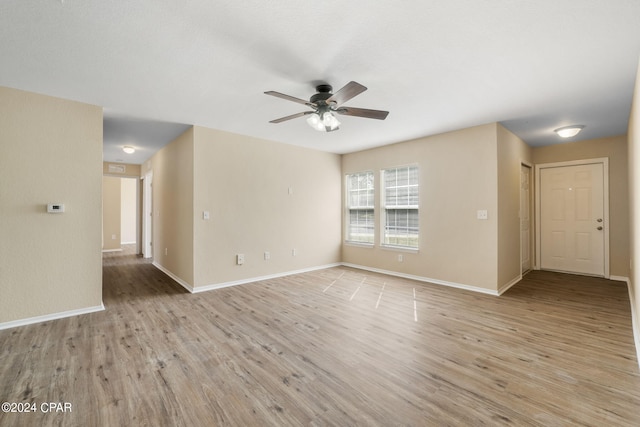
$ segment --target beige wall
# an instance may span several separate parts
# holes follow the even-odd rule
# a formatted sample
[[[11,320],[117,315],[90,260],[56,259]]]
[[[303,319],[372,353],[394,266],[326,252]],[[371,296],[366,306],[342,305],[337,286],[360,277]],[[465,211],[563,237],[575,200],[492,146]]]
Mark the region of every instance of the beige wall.
[[[630,257],[631,261],[630,272],[630,289],[633,317],[636,348],[640,362],[640,292],[637,287],[640,282],[640,275],[638,272],[640,268],[640,147],[640,64],[639,64],[634,92],[632,108],[629,122],[628,141],[629,189],[630,221]]]
[[[521,168],[522,163],[532,165],[532,149],[520,139],[502,126],[498,125],[497,141],[498,175],[498,282],[499,289],[511,284],[521,277],[520,196]],[[533,253],[532,248],[529,253]]]
[[[536,147],[533,151],[533,159],[536,164],[540,164],[605,157],[609,157],[609,203],[610,269],[611,276],[629,277],[629,210],[627,137],[623,136],[604,138],[570,143],[566,143],[542,147]]]
[[[102,147],[102,111],[99,107],[7,88],[0,88],[0,323],[50,315],[75,310],[92,310],[102,305],[101,237]],[[66,213],[47,214],[45,204],[53,202],[64,203]]]
[[[157,153],[151,160],[143,165],[142,173],[153,170],[154,224],[154,261],[190,288],[209,287],[316,267],[340,262],[341,195],[340,156],[303,148],[195,126]],[[245,255],[245,264],[236,266],[236,256],[239,252]],[[204,210],[209,212],[210,220],[203,219]],[[264,252],[270,252],[270,260],[264,260]]]
[[[106,251],[121,249],[121,178],[117,177],[103,176],[102,198],[103,214],[102,218],[103,242],[102,249]]]
[[[495,123],[349,154],[343,156],[343,175],[372,169],[376,178],[376,186],[379,191],[380,171],[385,168],[416,163],[420,171],[420,208],[419,221],[420,233],[419,252],[404,252],[380,247],[380,229],[376,230],[374,247],[365,247],[344,243],[343,248],[343,261],[347,263],[488,290],[494,292],[498,290],[498,193],[497,189],[498,169],[497,143],[498,125]],[[488,220],[477,220],[477,210],[488,210]],[[376,225],[380,224],[380,209],[376,209]],[[380,192],[376,191],[376,206],[380,206]],[[400,252],[403,256],[403,262],[397,260]],[[509,144],[505,139],[500,145]]]
[[[190,128],[175,140],[156,153],[151,160],[153,172],[153,261],[164,269],[192,286],[194,281],[193,208],[194,180],[194,145],[193,128]]]
[[[298,147],[195,126],[195,185],[193,218],[194,228],[195,287],[207,286],[320,266],[340,262],[341,214],[341,185],[340,156]],[[245,265],[237,266],[235,256],[239,253],[245,254]],[[203,220],[203,211],[210,211],[210,220]],[[270,260],[264,260],[264,252],[270,252]]]

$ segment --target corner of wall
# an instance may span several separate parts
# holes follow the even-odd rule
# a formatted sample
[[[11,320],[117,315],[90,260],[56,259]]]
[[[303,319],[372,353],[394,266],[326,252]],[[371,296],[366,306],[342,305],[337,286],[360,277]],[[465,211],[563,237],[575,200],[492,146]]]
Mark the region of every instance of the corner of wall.
[[[640,62],[639,60],[629,122],[627,146],[629,193],[629,215],[630,243],[629,288],[632,312],[632,323],[639,367],[640,365],[640,293],[638,289],[640,278],[638,271],[640,267],[640,172],[640,127]]]

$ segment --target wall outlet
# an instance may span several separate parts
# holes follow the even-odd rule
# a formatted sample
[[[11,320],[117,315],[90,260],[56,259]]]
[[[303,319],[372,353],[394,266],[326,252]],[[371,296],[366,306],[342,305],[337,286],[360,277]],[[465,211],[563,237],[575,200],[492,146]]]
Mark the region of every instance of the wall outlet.
[[[266,251],[264,253],[264,260],[269,260],[270,258],[270,252]]]
[[[297,249],[293,248],[295,249],[292,249],[292,256],[297,256]]]
[[[403,262],[404,259],[403,254],[398,254],[397,257],[398,262]]]
[[[49,203],[47,206],[47,212],[50,213],[63,213],[65,212],[65,208],[64,204],[59,204]]]
[[[245,255],[243,254],[237,254],[236,257],[236,264],[238,265],[240,265],[244,264],[245,260]]]
[[[210,218],[210,212],[208,211],[203,211],[203,219],[205,220],[209,220]]]
[[[111,238],[113,239],[111,240],[116,240],[117,237],[116,234],[112,234]]]
[[[486,210],[478,210],[477,213],[477,219],[480,220],[487,220],[488,218],[488,211]]]

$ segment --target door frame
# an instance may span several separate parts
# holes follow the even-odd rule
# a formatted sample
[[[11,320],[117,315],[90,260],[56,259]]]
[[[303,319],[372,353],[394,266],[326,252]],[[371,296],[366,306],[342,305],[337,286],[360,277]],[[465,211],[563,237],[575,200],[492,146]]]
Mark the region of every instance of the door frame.
[[[529,216],[530,220],[529,239],[529,248],[530,268],[527,272],[535,269],[536,264],[535,253],[536,255],[535,242],[536,238],[534,232],[535,224],[534,219],[535,219],[533,198],[535,200],[535,187],[538,187],[533,183],[535,182],[534,165],[523,160],[520,164],[521,168],[520,172],[522,175],[522,167],[527,167],[530,171],[530,179],[529,184],[530,188],[529,199]],[[527,273],[522,271],[523,254],[522,247],[522,234],[520,229],[520,264],[521,276]],[[521,226],[522,212],[519,210],[520,228]],[[522,195],[522,188],[520,188],[520,205],[521,207]]]
[[[142,191],[143,195],[142,208],[142,250],[143,258],[153,258],[153,218],[152,214],[153,210],[153,171],[149,171],[142,177]]]
[[[535,216],[536,242],[535,246],[536,248],[535,269],[540,271],[541,253],[541,208],[540,204],[541,196],[541,169],[553,168],[594,164],[603,164],[603,223],[604,231],[603,235],[604,243],[604,278],[610,279],[610,257],[609,253],[610,249],[609,234],[609,161],[608,157],[597,158],[540,164],[536,164],[535,169]]]

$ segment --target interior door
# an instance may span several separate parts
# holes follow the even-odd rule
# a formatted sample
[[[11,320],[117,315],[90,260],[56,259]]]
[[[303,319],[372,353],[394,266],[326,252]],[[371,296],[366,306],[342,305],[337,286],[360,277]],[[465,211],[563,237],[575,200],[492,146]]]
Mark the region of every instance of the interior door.
[[[521,180],[520,203],[521,256],[521,272],[524,273],[528,271],[532,268],[531,248],[531,238],[532,232],[531,221],[531,168],[525,165],[521,165]]]
[[[540,169],[540,180],[541,268],[575,273],[604,276],[605,243],[604,238],[605,219],[604,212],[604,167],[602,163],[554,167]]]

